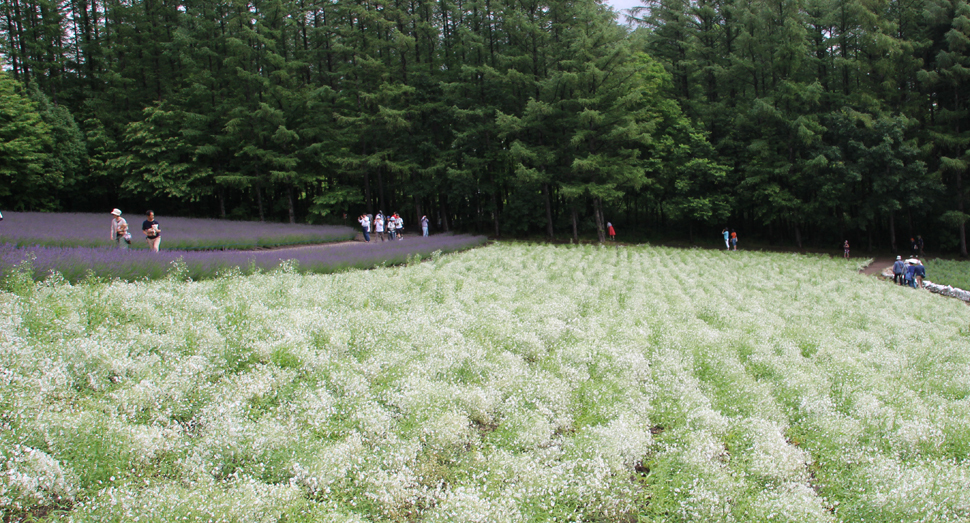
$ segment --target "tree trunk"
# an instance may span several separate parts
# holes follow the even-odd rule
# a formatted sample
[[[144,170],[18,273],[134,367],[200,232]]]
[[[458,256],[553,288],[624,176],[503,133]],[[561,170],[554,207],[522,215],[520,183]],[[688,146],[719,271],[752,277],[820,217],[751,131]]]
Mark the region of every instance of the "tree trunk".
[[[265,222],[264,209],[262,199],[261,189],[258,184],[255,188],[256,192],[256,196],[259,216],[260,222]]]
[[[958,171],[956,174],[956,184],[958,203],[958,210],[962,215],[965,209],[962,185],[962,173]],[[966,236],[966,227],[965,222],[961,222],[959,226],[960,254],[963,258],[968,256]]]
[[[384,184],[382,175],[383,167],[379,167],[377,170],[378,192],[378,196],[379,210],[383,211],[388,210],[386,204]]]
[[[794,231],[796,239],[796,242],[798,249],[802,249],[802,240],[799,227],[796,223],[794,226]]]
[[[420,228],[420,220],[423,215],[423,209],[419,195],[414,195],[413,198],[415,209],[415,224],[416,222]]]
[[[594,210],[594,218],[596,222],[597,236],[600,243],[605,243],[606,239],[601,199],[598,197],[593,198]]]
[[[226,219],[225,202],[225,189],[221,187],[218,192],[218,196],[220,216],[221,219]]]
[[[492,200],[493,214],[493,219],[494,231],[495,237],[500,237],[500,226],[497,194],[493,191],[491,196]]]
[[[572,225],[573,237],[573,241],[578,244],[579,240],[578,235],[578,211],[574,201],[571,207]]]
[[[890,212],[889,221],[889,228],[891,239],[891,249],[894,254],[897,253],[897,246],[895,229],[894,218],[894,212]]]
[[[296,224],[295,215],[294,193],[292,184],[287,184],[287,188],[286,188],[288,208],[289,222],[291,224]]]
[[[548,182],[542,185],[542,192],[545,204],[547,227],[547,234],[550,239],[554,239],[554,234],[552,216],[552,211],[550,194]]]
[[[447,197],[443,194],[439,195],[440,207],[441,226],[443,231],[446,232],[450,231],[450,228],[448,220],[448,214]]]

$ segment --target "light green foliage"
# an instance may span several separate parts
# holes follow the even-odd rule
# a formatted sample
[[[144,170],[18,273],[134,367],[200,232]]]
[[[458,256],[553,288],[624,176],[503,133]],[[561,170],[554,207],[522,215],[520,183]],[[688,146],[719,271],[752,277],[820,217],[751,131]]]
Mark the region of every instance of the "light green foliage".
[[[924,262],[927,273],[926,279],[940,285],[948,285],[965,290],[970,290],[970,262],[963,261],[936,259],[931,259]]]
[[[15,515],[50,508],[47,519],[79,521],[637,521],[958,521],[970,518],[970,423],[967,325],[970,311],[959,302],[878,282],[857,274],[854,262],[792,255],[652,248],[559,247],[502,244],[398,267],[333,275],[303,275],[288,269],[245,277],[233,271],[211,281],[90,282],[74,285],[54,279],[14,293],[0,293],[0,405],[3,448],[0,481],[0,508]]]
[[[45,163],[48,159],[48,149],[50,142],[50,128],[38,114],[36,105],[23,92],[21,84],[4,73],[0,73],[0,201],[8,208],[19,210],[43,209],[49,204],[50,191],[59,187],[62,180],[59,174],[45,172]]]

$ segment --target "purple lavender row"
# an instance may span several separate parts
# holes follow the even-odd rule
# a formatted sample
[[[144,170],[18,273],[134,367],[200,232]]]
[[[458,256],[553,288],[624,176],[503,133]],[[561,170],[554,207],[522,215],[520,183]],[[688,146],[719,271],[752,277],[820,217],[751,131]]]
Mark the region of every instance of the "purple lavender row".
[[[176,259],[182,258],[188,270],[187,276],[197,280],[212,278],[222,271],[236,267],[247,273],[255,270],[271,270],[279,266],[282,260],[297,260],[299,272],[328,273],[355,268],[371,268],[385,263],[391,265],[403,263],[416,254],[426,258],[436,251],[455,252],[484,244],[487,238],[480,236],[440,234],[427,237],[412,237],[403,241],[363,244],[358,242],[316,247],[306,247],[265,251],[164,251],[157,253],[142,251],[121,251],[111,248],[17,247],[11,244],[0,244],[0,282],[4,279],[10,270],[32,255],[33,277],[37,280],[43,279],[52,271],[56,271],[72,282],[83,280],[89,272],[99,277],[120,279],[130,281],[146,278],[157,279],[165,276]]]
[[[339,226],[269,223],[157,216],[161,226],[162,234],[161,248],[179,250],[222,249],[242,249],[340,241],[352,239],[356,232],[355,228]],[[103,214],[70,213],[8,212],[0,226],[0,243],[10,243],[20,246],[77,247],[96,247],[113,245],[109,234],[110,215],[107,211]],[[141,249],[146,245],[140,229],[145,216],[136,213],[122,215],[127,221],[132,237],[132,248]]]

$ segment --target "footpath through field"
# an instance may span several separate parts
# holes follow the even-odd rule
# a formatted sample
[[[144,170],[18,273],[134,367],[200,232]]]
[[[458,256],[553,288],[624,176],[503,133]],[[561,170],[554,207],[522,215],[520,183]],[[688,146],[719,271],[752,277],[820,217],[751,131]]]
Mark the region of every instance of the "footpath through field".
[[[879,256],[874,258],[872,263],[860,271],[860,273],[868,275],[880,275],[885,268],[889,267],[891,268],[895,261],[895,257],[883,256]]]

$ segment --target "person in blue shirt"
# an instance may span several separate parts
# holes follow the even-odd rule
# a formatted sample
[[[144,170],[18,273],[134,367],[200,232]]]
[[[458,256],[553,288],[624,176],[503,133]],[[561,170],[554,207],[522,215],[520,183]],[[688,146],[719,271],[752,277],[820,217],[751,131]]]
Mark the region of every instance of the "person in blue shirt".
[[[725,244],[727,249],[730,250],[730,233],[729,228],[725,227],[722,232]]]
[[[915,280],[914,287],[923,288],[923,279],[925,276],[925,267],[923,266],[921,261],[917,261],[917,263],[914,267],[914,272]]]
[[[904,284],[905,274],[905,263],[902,261],[901,256],[897,256],[893,266],[893,280],[895,284],[902,285]]]
[[[916,268],[914,262],[910,261],[907,266],[905,274],[906,280],[906,284],[911,287],[916,288],[915,276]]]

